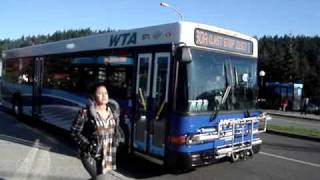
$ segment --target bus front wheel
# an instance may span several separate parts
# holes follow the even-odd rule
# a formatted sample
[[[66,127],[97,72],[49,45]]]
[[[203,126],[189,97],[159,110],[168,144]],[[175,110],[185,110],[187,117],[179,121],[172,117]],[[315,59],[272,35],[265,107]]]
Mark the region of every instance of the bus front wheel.
[[[253,154],[254,152],[255,154],[259,152],[261,148],[261,145],[259,144],[252,147]]]

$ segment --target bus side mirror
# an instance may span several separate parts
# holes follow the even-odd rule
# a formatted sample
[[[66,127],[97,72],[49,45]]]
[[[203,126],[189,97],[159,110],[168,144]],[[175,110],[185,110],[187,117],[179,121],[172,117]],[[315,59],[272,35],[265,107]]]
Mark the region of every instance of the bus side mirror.
[[[192,61],[192,57],[191,50],[189,47],[182,47],[182,54],[181,61],[186,63],[190,63]]]

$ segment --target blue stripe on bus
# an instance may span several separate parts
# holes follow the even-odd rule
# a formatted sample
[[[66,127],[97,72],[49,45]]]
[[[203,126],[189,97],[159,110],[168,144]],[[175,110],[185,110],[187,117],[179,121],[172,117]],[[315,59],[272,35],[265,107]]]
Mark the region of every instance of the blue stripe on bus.
[[[54,89],[44,88],[42,90],[42,96],[44,101],[41,103],[48,104],[61,104],[65,105],[82,106],[86,105],[88,102],[88,94],[77,94],[72,92],[68,92],[63,90]]]
[[[70,92],[63,90],[56,89],[50,88],[42,88],[41,91],[42,91],[41,96],[41,101],[42,105],[48,105],[57,104],[73,106],[77,106],[84,107],[88,102],[88,97],[89,97],[88,93],[80,93]],[[4,81],[3,80],[2,92],[2,96],[3,100],[10,102],[12,101],[12,97],[13,93],[18,93],[21,95],[22,99],[22,105],[25,106],[32,106],[32,93],[33,87],[30,85],[20,84],[16,84]],[[132,100],[130,99],[126,100],[120,99],[116,99],[115,97],[115,99],[119,104],[121,108],[128,109],[132,108]],[[112,94],[111,97],[109,98],[112,98]]]

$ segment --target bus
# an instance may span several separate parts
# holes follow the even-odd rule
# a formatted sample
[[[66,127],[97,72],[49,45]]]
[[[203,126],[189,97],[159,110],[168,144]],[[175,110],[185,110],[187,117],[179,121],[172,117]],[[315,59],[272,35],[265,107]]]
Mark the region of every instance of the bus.
[[[256,109],[257,93],[257,57],[258,51],[256,39],[233,31],[203,24],[183,21],[129,30],[112,32],[9,50],[3,52],[3,80],[1,88],[4,107],[9,108],[18,116],[26,115],[66,130],[70,129],[73,120],[81,108],[85,107],[88,97],[88,88],[95,82],[105,82],[111,98],[117,101],[121,108],[120,123],[125,139],[125,145],[126,151],[167,167],[178,169],[192,169],[198,166],[209,164],[223,158],[227,158],[233,161],[253,155],[259,151],[262,141],[257,134],[265,131],[267,115]]]
[[[303,93],[303,84],[299,83],[287,82],[266,82],[265,86],[260,88],[261,94],[266,101],[265,104],[266,108],[275,109],[282,109],[282,107],[280,107],[281,103],[284,99],[287,99],[288,103],[288,109],[290,110],[299,111],[300,109]]]

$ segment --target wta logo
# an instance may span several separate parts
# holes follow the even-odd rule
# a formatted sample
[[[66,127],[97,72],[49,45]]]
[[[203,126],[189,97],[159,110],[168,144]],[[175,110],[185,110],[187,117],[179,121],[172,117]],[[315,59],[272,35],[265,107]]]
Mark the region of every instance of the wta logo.
[[[109,45],[111,47],[115,47],[127,45],[132,45],[136,44],[137,37],[137,33],[135,32],[131,33],[127,33],[115,35],[111,35]]]

